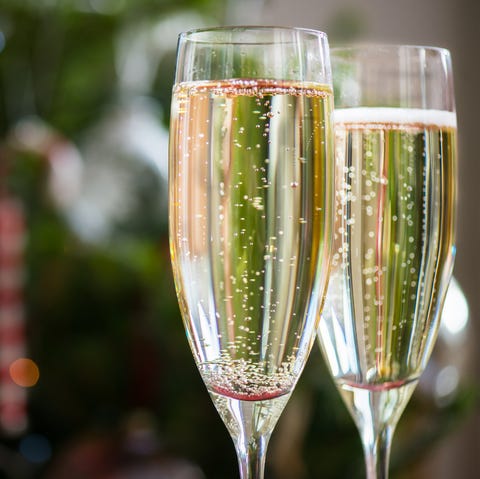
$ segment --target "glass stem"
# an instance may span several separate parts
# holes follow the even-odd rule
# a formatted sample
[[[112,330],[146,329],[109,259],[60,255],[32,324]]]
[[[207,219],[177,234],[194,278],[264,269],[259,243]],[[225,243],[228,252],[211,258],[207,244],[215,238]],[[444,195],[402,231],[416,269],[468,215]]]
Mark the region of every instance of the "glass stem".
[[[237,454],[241,479],[263,479],[264,472],[267,446],[270,438],[270,434],[266,435],[261,435],[257,437],[253,436],[248,437],[244,435],[240,435],[235,442],[235,446]]]
[[[377,430],[373,428],[363,431],[362,436],[362,441],[364,450],[365,458],[367,479],[388,479],[389,462],[390,452],[394,429],[395,428],[389,425],[384,425],[383,427]]]

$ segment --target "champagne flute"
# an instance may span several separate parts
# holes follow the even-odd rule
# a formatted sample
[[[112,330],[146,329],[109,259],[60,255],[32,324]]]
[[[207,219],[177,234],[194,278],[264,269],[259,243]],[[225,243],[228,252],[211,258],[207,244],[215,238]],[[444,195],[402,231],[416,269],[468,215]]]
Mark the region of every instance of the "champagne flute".
[[[318,332],[320,347],[336,385],[359,430],[365,454],[368,479],[388,477],[389,452],[394,429],[425,367],[436,339],[440,315],[453,266],[456,169],[456,121],[450,55],[445,49],[411,46],[379,45],[360,45],[330,50],[335,91],[336,213],[334,223],[334,251],[330,284]]]
[[[333,219],[333,98],[327,39],[325,34],[310,30],[270,27],[223,27],[180,34],[177,59],[176,81],[173,90],[169,176],[169,209],[171,254],[177,293],[189,343],[204,383],[235,444],[242,479],[263,478],[266,449],[272,431],[295,386],[315,339],[320,307],[325,293],[331,255]]]

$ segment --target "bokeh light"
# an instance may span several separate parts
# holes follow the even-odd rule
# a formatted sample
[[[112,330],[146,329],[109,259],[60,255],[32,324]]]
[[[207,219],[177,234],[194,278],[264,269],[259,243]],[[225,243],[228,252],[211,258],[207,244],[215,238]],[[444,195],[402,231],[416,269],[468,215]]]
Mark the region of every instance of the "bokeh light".
[[[449,335],[454,337],[465,331],[468,325],[469,317],[469,307],[465,296],[458,282],[453,278],[452,278],[446,298],[442,315],[442,327],[446,329],[446,331]]]
[[[11,363],[9,370],[11,379],[18,385],[24,387],[31,387],[35,385],[38,381],[40,376],[39,369],[35,362],[33,360],[26,358],[19,358]]]
[[[44,436],[40,434],[29,434],[20,441],[19,450],[22,456],[30,462],[37,464],[43,463],[47,461],[51,458],[52,448],[49,440]]]

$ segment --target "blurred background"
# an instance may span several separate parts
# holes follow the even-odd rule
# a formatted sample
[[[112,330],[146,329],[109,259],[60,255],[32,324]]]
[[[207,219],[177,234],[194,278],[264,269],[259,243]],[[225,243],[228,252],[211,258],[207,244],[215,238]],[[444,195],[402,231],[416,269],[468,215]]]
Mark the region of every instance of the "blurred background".
[[[316,28],[327,31],[332,43],[361,39],[442,46],[452,50],[459,126],[460,176],[456,281],[450,289],[439,339],[431,363],[397,429],[392,456],[392,477],[415,479],[477,478],[480,465],[480,418],[478,406],[480,315],[480,258],[478,251],[480,224],[476,182],[480,173],[476,139],[480,97],[479,32],[480,4],[466,0],[322,0],[16,0],[0,0],[0,478],[94,479],[98,478],[219,479],[237,476],[234,447],[199,377],[185,339],[170,272],[167,231],[166,184],[169,109],[178,32],[188,29],[221,24],[275,24]],[[352,479],[364,477],[362,452],[356,429],[331,382],[315,346],[307,368],[273,436],[268,454],[267,477],[274,479]]]

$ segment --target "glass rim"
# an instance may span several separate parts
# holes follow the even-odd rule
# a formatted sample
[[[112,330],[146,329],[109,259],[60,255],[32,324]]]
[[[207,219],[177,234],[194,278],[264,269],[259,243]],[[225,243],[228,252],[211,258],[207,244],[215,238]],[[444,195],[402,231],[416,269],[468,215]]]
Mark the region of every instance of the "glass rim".
[[[333,53],[341,51],[349,52],[373,50],[396,51],[406,50],[413,51],[428,51],[437,53],[441,55],[450,55],[450,51],[448,48],[431,45],[390,43],[370,42],[361,42],[359,43],[351,43],[332,45],[330,47],[330,52]]]
[[[328,38],[327,33],[320,30],[309,28],[285,26],[269,25],[229,25],[225,26],[206,27],[191,29],[180,33],[178,37],[180,41],[184,40],[201,44],[223,44],[227,42],[209,39],[192,38],[193,36],[211,32],[211,33],[220,32],[229,32],[264,31],[280,31],[301,33],[325,40]],[[246,42],[244,41],[239,41],[235,42],[229,41],[228,44],[245,44],[258,45],[263,44],[267,45],[277,43],[273,41]]]

